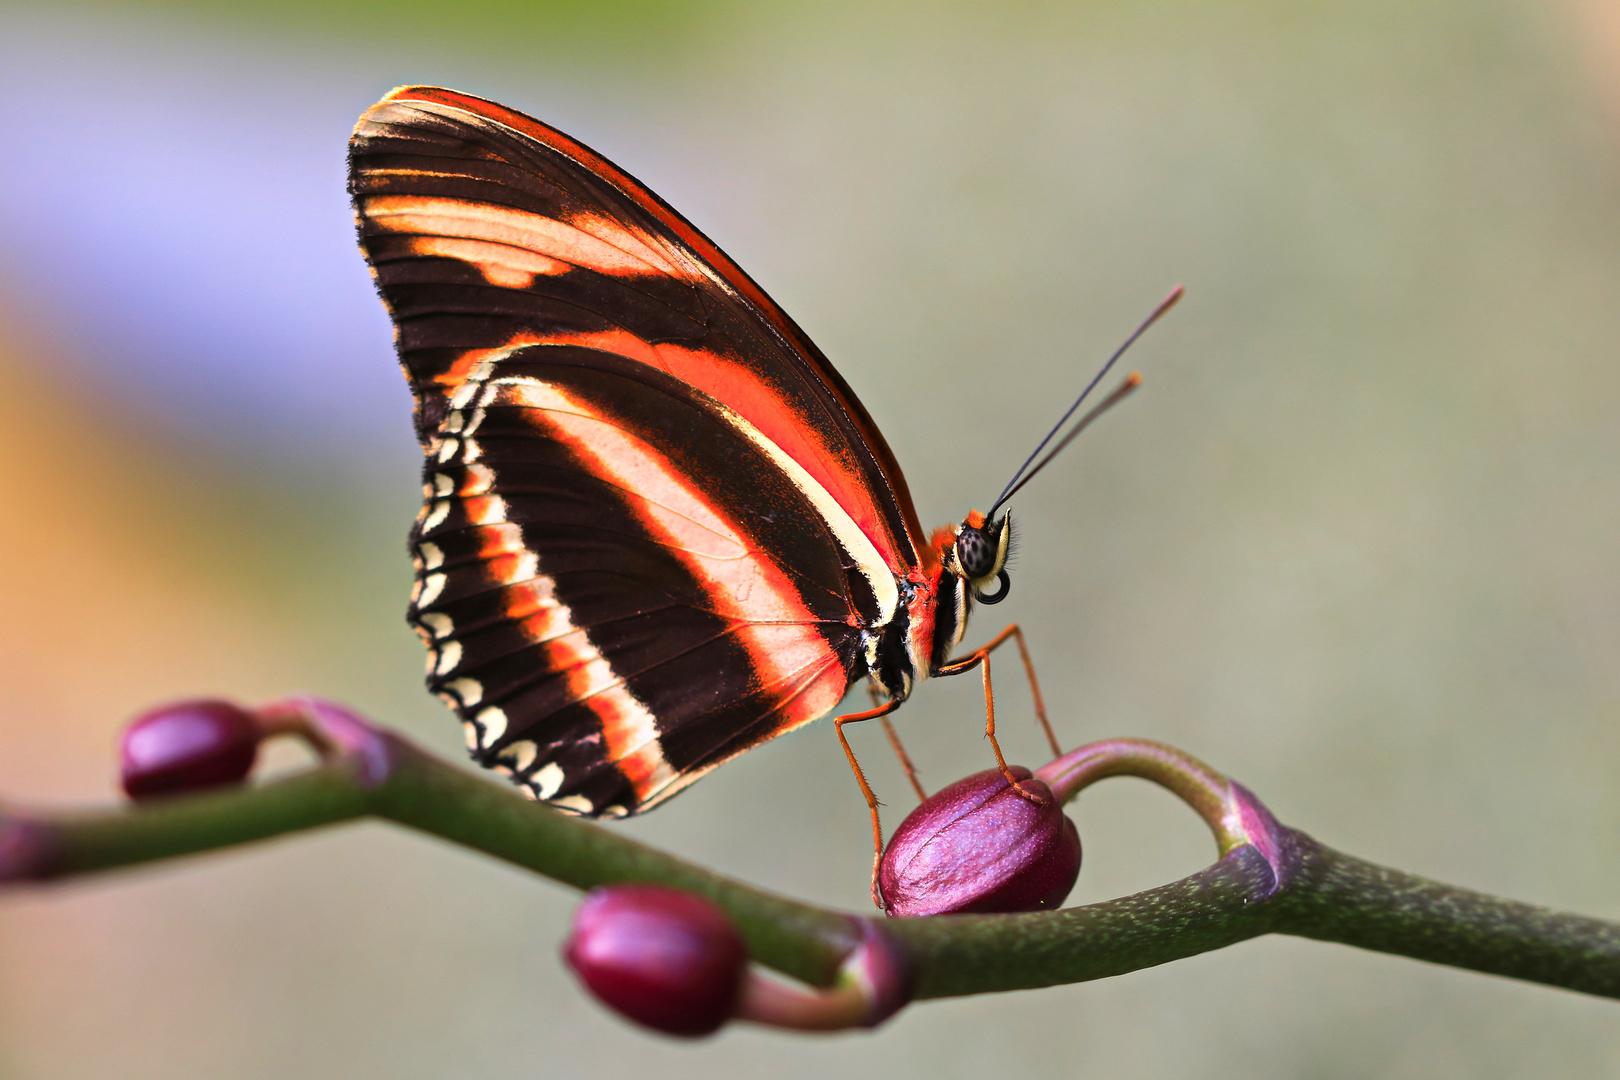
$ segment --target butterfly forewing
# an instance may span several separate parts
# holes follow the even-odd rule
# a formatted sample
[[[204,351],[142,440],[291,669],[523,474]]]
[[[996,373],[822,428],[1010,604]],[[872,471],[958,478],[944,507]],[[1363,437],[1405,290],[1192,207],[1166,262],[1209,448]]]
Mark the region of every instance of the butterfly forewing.
[[[351,145],[351,176],[363,246],[398,327],[400,354],[417,395],[419,433],[430,439],[447,399],[479,360],[524,344],[567,343],[603,348],[663,369],[734,408],[803,467],[863,530],[877,559],[899,572],[926,555],[900,470],[861,405],[831,366],[771,300],[707,239],[654,195],[596,154],[531,118],[482,100],[436,88],[406,88],[391,95],[361,118]]]

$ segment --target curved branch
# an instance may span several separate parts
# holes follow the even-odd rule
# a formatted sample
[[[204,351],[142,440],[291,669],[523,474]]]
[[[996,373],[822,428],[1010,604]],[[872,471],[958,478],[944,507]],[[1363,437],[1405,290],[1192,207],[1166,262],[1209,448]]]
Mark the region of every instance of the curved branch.
[[[302,733],[329,750],[327,762],[305,773],[251,787],[94,813],[56,814],[0,809],[0,885],[60,879],[245,843],[370,815],[398,822],[584,889],[607,883],[657,882],[705,895],[728,913],[756,961],[815,986],[834,985],[845,960],[874,929],[899,946],[910,963],[914,998],[953,996],[1097,979],[1154,966],[1271,932],[1314,938],[1611,997],[1620,997],[1620,925],[1485,896],[1356,860],[1278,823],[1248,790],[1176,749],[1140,740],[1113,740],[1079,749],[1039,771],[1066,798],[1106,775],[1142,775],[1175,790],[1210,823],[1222,855],[1214,865],[1180,881],[1115,900],[1052,912],[884,920],[827,910],[760,890],[535,803],[427,753],[329,703],[305,700],[297,705],[319,731]]]
[[[367,816],[387,819],[477,850],[582,889],[610,883],[657,882],[707,896],[728,913],[756,961],[815,985],[831,985],[843,960],[860,939],[860,927],[853,917],[783,898],[699,867],[603,828],[527,800],[514,791],[436,758],[395,734],[377,730],[367,757],[346,752],[307,772],[262,784],[223,792],[185,796],[96,813],[41,814],[0,807],[0,884],[57,880],[233,846]]]

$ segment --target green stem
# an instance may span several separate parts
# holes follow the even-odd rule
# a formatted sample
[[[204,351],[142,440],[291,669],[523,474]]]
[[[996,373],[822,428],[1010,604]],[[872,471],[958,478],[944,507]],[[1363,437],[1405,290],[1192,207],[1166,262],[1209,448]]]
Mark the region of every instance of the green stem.
[[[355,782],[354,771],[340,760],[259,786],[181,797],[100,812],[27,813],[0,806],[0,885],[13,881],[49,881],[249,843],[352,819],[369,813],[369,793]]]
[[[1308,937],[1620,998],[1620,925],[1493,898],[1362,862],[1279,824],[1246,789],[1173,748],[1135,740],[1114,740],[1076,751],[1041,771],[1069,794],[1105,775],[1145,775],[1177,791],[1211,824],[1223,853],[1215,865],[1178,882],[1107,902],[1033,914],[863,921],[898,946],[910,966],[913,998],[930,998],[1035,987],[1108,977],[1205,952],[1269,932]],[[831,986],[865,932],[858,917],[793,901],[714,873],[587,822],[570,818],[425,753],[398,737],[363,725],[338,731],[332,758],[315,770],[259,785],[96,813],[0,812],[0,886],[64,878],[246,843],[368,815],[389,819],[583,888],[618,882],[656,882],[704,894],[729,914],[756,961],[816,986]]]
[[[1600,996],[1620,998],[1620,924],[1480,894],[1365,862],[1323,846],[1303,833],[1288,829],[1295,847],[1293,879],[1275,907],[1275,932],[1341,943],[1446,965],[1552,985]]]
[[[388,819],[486,853],[582,889],[618,882],[658,882],[705,895],[726,911],[757,961],[815,985],[832,985],[843,960],[859,939],[859,925],[850,916],[800,903],[743,884],[610,831],[521,798],[516,793],[430,755],[395,735],[379,733],[365,752],[337,757],[310,771],[252,787],[167,799],[109,812],[50,815],[0,811],[0,881],[47,881],[238,845],[369,815]]]
[[[524,799],[486,780],[409,748],[410,753],[396,753],[393,774],[372,802],[375,814],[484,852],[583,889],[614,883],[657,882],[703,895],[724,909],[743,937],[752,956],[761,963],[815,985],[832,985],[840,965],[861,937],[857,923],[850,916],[790,900],[702,868],[608,830]]]
[[[1109,977],[1218,949],[1269,931],[1265,917],[1248,901],[1270,884],[1270,869],[1251,847],[1229,854],[1210,868],[1179,881],[1115,900],[1057,911],[1015,915],[953,915],[891,921],[887,928],[911,957],[917,998],[932,998],[1057,985]]]

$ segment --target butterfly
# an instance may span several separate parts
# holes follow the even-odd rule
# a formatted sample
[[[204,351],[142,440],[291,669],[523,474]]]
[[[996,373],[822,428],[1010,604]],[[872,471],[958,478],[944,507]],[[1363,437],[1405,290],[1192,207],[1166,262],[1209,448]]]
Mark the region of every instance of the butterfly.
[[[461,717],[470,754],[555,808],[580,815],[618,818],[662,803],[729,758],[831,712],[855,682],[869,680],[875,708],[837,719],[837,730],[876,820],[876,802],[843,734],[843,723],[884,715],[904,701],[918,681],[987,664],[988,649],[1020,634],[1015,626],[971,656],[953,661],[974,605],[1006,598],[1013,524],[1000,507],[1016,488],[1010,483],[991,511],[924,534],[896,458],[850,387],[795,323],[718,247],[648,189],[590,149],[523,113],[448,89],[419,86],[396,89],[361,117],[350,144],[350,183],[361,246],[397,332],[397,352],[415,397],[415,426],[425,453],[423,505],[409,540],[416,574],[408,619],[426,644],[428,686]]]

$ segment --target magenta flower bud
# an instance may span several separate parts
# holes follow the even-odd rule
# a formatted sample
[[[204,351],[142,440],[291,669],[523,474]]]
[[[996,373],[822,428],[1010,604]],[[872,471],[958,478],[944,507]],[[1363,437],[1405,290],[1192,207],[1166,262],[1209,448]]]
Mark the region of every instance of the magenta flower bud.
[[[578,908],[563,956],[589,990],[605,1004],[631,1020],[667,1034],[693,1037],[711,1034],[733,1015],[744,983],[747,958],[741,939],[723,913],[714,904],[696,895],[658,886],[624,885],[593,889]]]
[[[1016,791],[997,768],[978,773],[950,785],[922,802],[897,829],[882,855],[878,886],[886,913],[895,916],[1031,911],[1059,907],[1077,881],[1082,851],[1076,828],[1048,786],[1019,766],[1010,770],[1028,795]]]
[[[226,701],[205,699],[174,703],[146,713],[125,727],[121,740],[121,781],[126,794],[137,800],[228,785],[242,781],[252,769],[263,732],[254,715]]]

